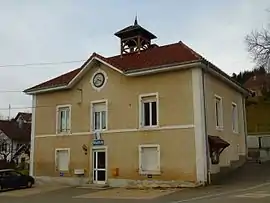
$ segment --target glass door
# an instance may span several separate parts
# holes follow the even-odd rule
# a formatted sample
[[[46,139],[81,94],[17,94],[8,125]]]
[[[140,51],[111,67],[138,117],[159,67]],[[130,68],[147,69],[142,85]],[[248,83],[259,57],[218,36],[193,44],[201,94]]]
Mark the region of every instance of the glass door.
[[[94,150],[93,153],[93,182],[97,184],[105,184],[106,182],[106,153],[105,149],[100,149],[98,150]]]

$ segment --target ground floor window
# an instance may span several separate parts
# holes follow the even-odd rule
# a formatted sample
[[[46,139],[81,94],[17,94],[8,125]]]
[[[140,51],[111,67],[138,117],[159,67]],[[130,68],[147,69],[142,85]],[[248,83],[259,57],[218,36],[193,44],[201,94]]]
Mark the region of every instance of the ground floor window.
[[[68,171],[69,169],[70,152],[70,149],[56,149],[55,154],[55,158],[56,170],[59,171]]]
[[[141,174],[156,174],[160,173],[160,146],[158,145],[150,144],[148,145],[140,145],[139,148],[139,162],[140,170],[139,170]]]

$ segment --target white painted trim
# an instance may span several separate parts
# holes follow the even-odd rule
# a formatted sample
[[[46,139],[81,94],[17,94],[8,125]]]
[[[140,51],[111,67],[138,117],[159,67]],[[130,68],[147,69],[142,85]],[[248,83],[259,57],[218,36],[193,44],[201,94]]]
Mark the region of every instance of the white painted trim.
[[[191,62],[187,63],[174,65],[172,64],[168,64],[161,67],[153,68],[154,67],[147,69],[149,70],[141,70],[128,73],[125,73],[126,76],[139,76],[151,74],[170,71],[181,69],[185,69],[190,68],[200,65],[201,65],[201,62],[195,61],[196,62]]]
[[[139,154],[139,173],[143,175],[151,174],[153,175],[157,175],[161,173],[161,169],[160,162],[161,164],[160,157],[160,145],[158,144],[142,144],[138,146]],[[141,165],[142,167],[142,153],[141,155],[142,148],[157,148],[158,154],[158,170],[156,171],[143,171]]]
[[[233,120],[232,118],[232,129],[233,133],[238,134],[239,132],[239,120],[238,105],[234,102],[232,102],[232,115],[233,113],[233,107],[237,108],[236,109],[236,122],[234,125]],[[236,129],[233,129],[233,127],[235,124]],[[233,114],[232,116],[234,116]]]
[[[81,71],[68,83],[67,87],[68,87],[72,86],[75,81],[79,78],[80,78],[82,74],[86,71],[87,68],[88,70],[89,65],[95,60],[96,60],[111,68],[116,71],[122,74],[123,74],[123,72],[110,64],[106,62],[98,57],[94,56],[96,57],[94,57],[87,63],[83,66]]]
[[[56,134],[59,135],[70,135],[72,131],[71,129],[72,125],[71,123],[72,119],[71,118],[72,114],[71,110],[72,112],[72,105],[70,104],[66,104],[64,105],[57,105],[56,108]],[[68,107],[69,109],[69,132],[65,133],[67,132],[60,132],[58,131],[59,125],[58,127],[59,123],[59,109],[61,108],[65,108]]]
[[[90,131],[93,132],[94,132],[94,122],[93,115],[94,117],[93,113],[94,113],[93,109],[95,104],[105,103],[106,113],[106,128],[104,129],[102,129],[99,131],[105,133],[103,132],[108,131],[108,100],[106,99],[102,99],[104,100],[96,100],[89,102],[91,103],[90,114]]]
[[[216,94],[214,96],[214,105],[215,111],[214,109],[215,115],[215,119],[216,130],[221,131],[223,130],[224,126],[224,120],[223,115],[224,117],[223,112],[223,101],[222,97]],[[221,125],[219,126],[216,125],[217,124],[216,115],[216,99],[219,99],[220,100],[221,110],[220,114],[221,118]]]
[[[43,93],[51,91],[55,91],[60,90],[67,88],[67,86],[65,85],[62,86],[54,87],[38,90],[34,91],[29,91],[25,92],[26,94],[31,95],[39,93]]]
[[[68,151],[68,170],[67,171],[69,171],[70,169],[70,148],[55,148],[55,162],[54,166],[55,170],[57,165],[58,168],[57,163],[57,152],[60,151]],[[66,171],[62,171],[62,172],[66,172]],[[59,168],[58,171],[60,171]]]
[[[32,113],[31,133],[30,150],[30,160],[29,175],[32,176],[37,175],[35,174],[34,173],[34,168],[35,152],[35,139],[36,125],[35,127],[36,119],[36,101],[36,95],[32,95]]]
[[[198,68],[194,69],[192,69],[192,83],[193,101],[194,121],[195,127],[194,131],[195,133],[195,137],[196,159],[196,166],[197,182],[206,183],[207,181],[207,164],[206,143],[207,137],[205,127],[206,122],[205,117],[204,99],[203,86],[203,76],[202,69]]]
[[[93,89],[99,92],[100,91],[101,91],[106,84],[108,79],[108,77],[107,73],[103,70],[102,69],[98,69],[92,76],[90,82],[91,85]],[[99,74],[97,73],[102,73],[104,76],[104,80],[105,80],[102,86],[100,87],[96,87],[93,82],[93,80],[96,74]]]
[[[105,179],[106,179],[103,183],[103,181],[94,182],[94,180],[93,181],[94,184],[107,184],[108,180],[108,167],[109,169],[108,164],[108,146],[92,146],[92,151],[91,149],[92,155],[91,153],[92,159],[92,174],[93,180],[94,178],[94,166],[93,162],[94,160],[93,155],[94,151],[105,151],[105,160],[106,158],[105,162],[106,168],[105,166],[106,175]]]
[[[158,128],[160,124],[159,119],[159,94],[157,91],[156,93],[152,93],[142,94],[139,95],[139,128],[142,129],[149,129]],[[143,117],[144,115],[142,113],[143,109],[142,108],[143,99],[148,97],[155,97],[156,104],[157,108],[157,125],[151,126],[144,126],[143,124],[144,120],[143,122]],[[151,121],[151,118],[150,119]]]
[[[180,129],[189,129],[194,128],[194,126],[193,124],[190,124],[186,125],[179,125],[163,126],[155,128],[150,128],[132,129],[119,129],[103,131],[102,134],[120,133],[133,132],[151,131],[167,130]],[[90,135],[94,133],[95,132],[89,131],[91,132],[75,132],[68,135],[72,136],[87,135]],[[35,137],[42,138],[47,137],[51,137],[58,136],[55,134],[46,134],[42,135],[38,135]]]

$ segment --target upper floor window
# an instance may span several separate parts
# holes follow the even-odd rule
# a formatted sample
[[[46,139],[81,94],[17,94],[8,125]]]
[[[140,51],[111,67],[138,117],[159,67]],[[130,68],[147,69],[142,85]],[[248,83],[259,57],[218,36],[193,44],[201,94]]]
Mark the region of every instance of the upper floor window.
[[[233,103],[232,104],[232,128],[233,132],[237,133],[238,131],[238,111],[237,104]]]
[[[153,127],[158,126],[158,94],[154,93],[154,94],[145,95],[141,95],[140,98],[140,123],[141,127]]]
[[[92,118],[93,118],[92,122],[93,130],[96,131],[106,130],[107,128],[107,102],[105,101],[101,101],[99,102],[92,102]]]
[[[218,96],[215,96],[215,114],[216,128],[218,129],[222,129],[223,127],[223,111],[222,102],[222,98]]]
[[[0,145],[0,152],[4,153],[8,152],[8,143],[4,142]]]
[[[71,106],[61,106],[57,107],[57,117],[58,121],[57,126],[57,133],[65,133],[70,132],[71,122]]]

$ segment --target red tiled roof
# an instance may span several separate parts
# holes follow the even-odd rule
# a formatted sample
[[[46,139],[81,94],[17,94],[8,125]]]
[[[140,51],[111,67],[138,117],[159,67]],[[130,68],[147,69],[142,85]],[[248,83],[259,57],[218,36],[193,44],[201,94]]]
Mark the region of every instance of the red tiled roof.
[[[0,120],[0,131],[1,131],[7,136],[11,139],[19,141],[23,141],[26,142],[30,141],[31,133],[31,123],[23,123],[21,128],[19,127],[19,123],[14,120]]]
[[[132,70],[141,70],[146,69],[153,68],[158,66],[171,65],[178,63],[193,62],[191,61],[200,60],[202,57],[184,44],[185,43],[181,42],[162,46],[154,46],[138,53],[137,52],[123,55],[119,55],[111,57],[106,58],[102,56],[95,53],[79,68],[65,74],[61,75],[57,77],[35,86],[25,90],[25,92],[37,90],[42,89],[64,86],[68,84],[82,69],[93,57],[99,58],[107,63],[124,72]]]

